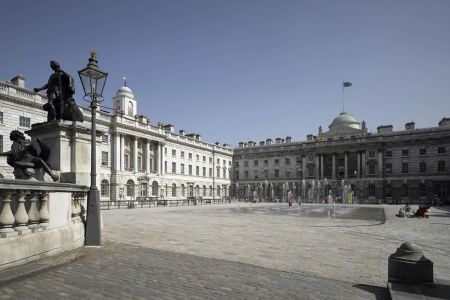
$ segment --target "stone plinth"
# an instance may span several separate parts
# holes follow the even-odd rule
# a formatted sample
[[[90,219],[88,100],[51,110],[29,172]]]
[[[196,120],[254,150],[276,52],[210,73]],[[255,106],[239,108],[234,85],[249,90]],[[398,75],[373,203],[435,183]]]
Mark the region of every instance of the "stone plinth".
[[[396,252],[390,255],[388,262],[388,282],[396,282],[416,284],[434,284],[433,269],[433,262],[426,258],[418,247],[418,246],[410,242],[405,242],[398,248]]]
[[[90,185],[90,180],[91,128],[87,124],[69,121],[52,121],[52,122],[37,124],[33,125],[31,130],[25,132],[33,139],[39,138],[50,148],[51,152],[48,162],[52,170],[58,171],[60,176],[60,182],[86,185]],[[97,131],[97,143],[101,141],[98,138],[104,133]]]

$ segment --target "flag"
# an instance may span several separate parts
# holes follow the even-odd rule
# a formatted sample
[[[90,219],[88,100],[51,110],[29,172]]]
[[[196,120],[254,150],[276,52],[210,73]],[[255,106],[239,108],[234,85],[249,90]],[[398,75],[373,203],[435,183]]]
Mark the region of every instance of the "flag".
[[[348,82],[343,82],[343,87],[351,87],[352,85],[352,83],[347,81]]]

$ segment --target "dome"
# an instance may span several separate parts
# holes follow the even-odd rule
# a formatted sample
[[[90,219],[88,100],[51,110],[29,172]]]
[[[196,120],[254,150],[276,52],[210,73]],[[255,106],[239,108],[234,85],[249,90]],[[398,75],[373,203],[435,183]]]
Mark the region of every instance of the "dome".
[[[330,126],[337,125],[348,125],[358,123],[359,125],[359,123],[355,117],[350,114],[346,112],[341,112],[340,115],[335,118]]]
[[[125,85],[121,87],[120,87],[118,91],[117,90],[117,94],[125,92],[126,93],[128,93],[133,94],[132,90],[127,86]]]

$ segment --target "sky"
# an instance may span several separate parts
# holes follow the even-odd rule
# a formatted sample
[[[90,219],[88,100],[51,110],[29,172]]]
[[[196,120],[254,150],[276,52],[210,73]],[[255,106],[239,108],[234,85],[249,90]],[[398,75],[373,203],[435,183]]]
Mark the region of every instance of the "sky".
[[[319,125],[327,130],[332,121],[342,110],[342,81],[351,81],[353,85],[345,90],[345,109],[360,121],[365,120],[369,131],[376,132],[377,126],[391,124],[400,131],[406,122],[415,121],[418,128],[435,126],[445,116],[450,117],[450,0],[444,0],[305,0],[221,0],[98,1],[88,0],[66,1],[7,1],[1,4],[0,33],[0,81],[6,81],[21,73],[26,77],[26,88],[41,87],[50,75],[49,61],[54,59],[77,80],[76,100],[81,104],[83,94],[77,71],[86,66],[90,51],[96,50],[100,68],[109,73],[104,93],[106,107],[112,107],[111,99],[122,84],[125,77],[137,100],[138,114],[147,115],[152,123],[162,122],[174,124],[176,132],[182,128],[189,133],[200,133],[205,141],[227,143],[236,146],[239,141],[258,141],[270,138],[292,136],[294,141],[305,140],[307,134],[317,134]]]

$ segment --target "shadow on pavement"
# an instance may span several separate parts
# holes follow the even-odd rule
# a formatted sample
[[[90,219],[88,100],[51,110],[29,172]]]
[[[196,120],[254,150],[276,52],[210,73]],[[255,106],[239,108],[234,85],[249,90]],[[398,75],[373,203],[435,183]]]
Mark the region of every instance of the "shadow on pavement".
[[[374,294],[377,300],[385,300],[389,299],[388,293],[388,289],[384,287],[370,285],[364,284],[357,284],[353,286],[364,291]]]

